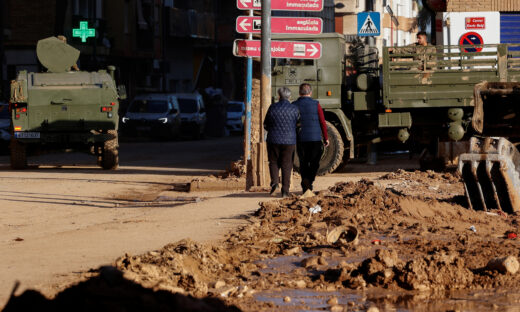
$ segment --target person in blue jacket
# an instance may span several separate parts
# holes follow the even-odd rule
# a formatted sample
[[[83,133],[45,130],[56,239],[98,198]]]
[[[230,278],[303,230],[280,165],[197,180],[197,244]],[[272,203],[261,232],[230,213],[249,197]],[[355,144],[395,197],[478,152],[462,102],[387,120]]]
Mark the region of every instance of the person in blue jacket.
[[[281,193],[283,198],[290,196],[289,191],[295,151],[297,139],[296,128],[299,121],[300,114],[298,108],[290,102],[291,91],[286,87],[282,87],[277,90],[279,97],[279,101],[269,107],[264,122],[264,127],[267,131],[267,149],[269,164],[269,169],[271,180],[271,196],[275,193],[278,188],[279,182],[279,173],[280,167],[282,172],[282,188]]]
[[[312,86],[306,83],[300,84],[299,93],[300,97],[293,103],[300,110],[300,121],[301,127],[298,133],[297,151],[300,163],[300,172],[302,180],[301,184],[303,193],[309,190],[313,191],[313,185],[319,166],[320,161],[325,147],[329,145],[327,129],[323,111],[318,101],[312,99]]]

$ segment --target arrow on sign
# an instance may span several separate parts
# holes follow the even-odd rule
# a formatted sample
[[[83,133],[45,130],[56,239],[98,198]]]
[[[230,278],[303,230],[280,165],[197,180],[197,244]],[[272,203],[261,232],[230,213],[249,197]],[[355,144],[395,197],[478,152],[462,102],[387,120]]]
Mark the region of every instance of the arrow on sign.
[[[243,19],[245,20],[241,21],[239,25],[242,29],[242,31],[247,31],[248,28],[246,27],[251,26],[251,24],[250,22],[249,24],[247,19]]]
[[[311,52],[310,56],[313,57],[320,51],[315,45],[312,44],[310,45],[311,49],[307,49],[308,52]]]
[[[251,0],[239,0],[243,7],[247,7],[248,4],[251,3]]]

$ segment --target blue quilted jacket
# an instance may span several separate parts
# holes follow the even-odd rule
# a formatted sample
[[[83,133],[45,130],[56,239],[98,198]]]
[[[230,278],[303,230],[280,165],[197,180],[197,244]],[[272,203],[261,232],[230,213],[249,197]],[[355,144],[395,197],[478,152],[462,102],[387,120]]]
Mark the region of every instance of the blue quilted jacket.
[[[319,102],[309,97],[302,96],[297,100],[292,103],[300,110],[301,116],[301,129],[298,136],[298,142],[314,142],[322,140],[322,131],[320,125],[318,110],[318,106]]]
[[[267,143],[274,144],[295,145],[297,140],[296,137],[296,127],[299,120],[300,113],[297,107],[286,100],[282,100],[272,105],[269,108],[264,121],[264,127],[267,131]]]

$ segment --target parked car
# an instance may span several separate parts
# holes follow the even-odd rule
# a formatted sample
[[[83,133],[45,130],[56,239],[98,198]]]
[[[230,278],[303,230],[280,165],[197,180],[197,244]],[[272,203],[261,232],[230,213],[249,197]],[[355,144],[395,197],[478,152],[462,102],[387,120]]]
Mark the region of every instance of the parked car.
[[[132,135],[143,133],[165,138],[177,138],[180,133],[181,118],[178,100],[175,95],[169,94],[146,94],[142,95],[138,95],[130,104],[126,113],[122,119],[122,131],[127,134]]]
[[[231,132],[239,132],[243,131],[245,112],[245,106],[243,102],[235,101],[229,101],[227,108],[227,118],[226,125],[227,129]]]
[[[189,135],[194,138],[198,139],[204,136],[205,127],[207,119],[206,114],[206,110],[203,99],[202,95],[198,93],[194,93],[190,94],[175,94],[177,97],[179,103],[181,119],[181,133],[185,135]]]

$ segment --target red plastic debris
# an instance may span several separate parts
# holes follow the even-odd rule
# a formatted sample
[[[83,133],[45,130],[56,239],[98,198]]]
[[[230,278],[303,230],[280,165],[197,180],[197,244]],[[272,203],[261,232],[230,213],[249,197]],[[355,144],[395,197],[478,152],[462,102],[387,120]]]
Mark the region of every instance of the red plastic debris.
[[[512,232],[510,232],[507,234],[507,238],[510,239],[515,239],[517,238],[517,234]]]
[[[370,242],[375,245],[380,245],[381,244],[381,240],[377,239],[373,240]]]

